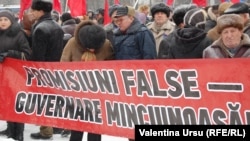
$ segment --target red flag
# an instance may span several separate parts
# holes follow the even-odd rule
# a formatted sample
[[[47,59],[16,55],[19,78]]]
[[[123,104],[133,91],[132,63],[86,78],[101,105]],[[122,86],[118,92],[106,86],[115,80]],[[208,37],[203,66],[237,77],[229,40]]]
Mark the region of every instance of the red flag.
[[[173,0],[166,0],[166,5],[171,6],[173,4]]]
[[[109,5],[108,0],[105,0],[104,9],[104,25],[105,25],[111,22],[111,18],[109,16]]]
[[[32,0],[21,0],[20,5],[19,19],[22,19],[23,15],[23,12],[31,6],[31,4]]]
[[[76,0],[78,1],[74,0],[68,0],[68,4],[70,11],[70,12],[73,17],[77,16],[81,16],[86,15],[86,0]]]
[[[206,1],[207,0],[193,0],[193,3],[197,4],[199,7],[206,7],[207,6]]]
[[[119,0],[114,0],[114,4],[120,4]]]
[[[53,0],[53,9],[59,12],[60,14],[62,12],[61,7],[60,1],[58,0]]]
[[[231,0],[232,3],[236,3],[241,2],[241,0]]]

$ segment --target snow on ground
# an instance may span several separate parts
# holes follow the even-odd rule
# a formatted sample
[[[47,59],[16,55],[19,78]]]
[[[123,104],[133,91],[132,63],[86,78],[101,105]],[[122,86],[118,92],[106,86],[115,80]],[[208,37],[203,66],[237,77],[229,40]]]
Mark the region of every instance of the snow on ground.
[[[60,137],[62,136],[58,134],[54,134],[52,139],[46,140],[37,140],[30,138],[30,133],[34,133],[39,132],[39,126],[31,124],[25,124],[24,135],[24,141],[69,141],[69,136],[67,137]],[[127,138],[115,137],[106,135],[102,135],[102,141],[128,141],[128,139]],[[7,125],[6,121],[4,121],[0,120],[0,131],[5,130]],[[9,139],[5,136],[0,136],[0,141],[14,141],[13,139]],[[87,136],[86,136],[87,134],[85,133],[82,141],[87,141]]]

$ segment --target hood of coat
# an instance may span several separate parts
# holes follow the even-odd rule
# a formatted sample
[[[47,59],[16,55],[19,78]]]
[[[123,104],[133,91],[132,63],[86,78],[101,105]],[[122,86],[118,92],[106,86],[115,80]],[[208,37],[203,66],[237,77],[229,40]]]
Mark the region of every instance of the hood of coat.
[[[14,37],[16,35],[22,30],[20,25],[16,22],[12,24],[8,29],[4,30],[0,30],[0,34],[6,34],[7,36]]]

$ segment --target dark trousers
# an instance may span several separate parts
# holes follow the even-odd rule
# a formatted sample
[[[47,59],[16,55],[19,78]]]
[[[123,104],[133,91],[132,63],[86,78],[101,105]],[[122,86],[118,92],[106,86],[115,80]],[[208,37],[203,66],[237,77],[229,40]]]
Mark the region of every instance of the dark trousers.
[[[23,141],[24,125],[24,123],[11,122],[7,122],[7,125],[8,137],[12,138],[18,141]]]
[[[77,131],[71,130],[71,133],[69,141],[82,141],[83,136],[83,132],[81,131]],[[101,141],[101,135],[100,134],[88,133],[87,137],[87,141]]]

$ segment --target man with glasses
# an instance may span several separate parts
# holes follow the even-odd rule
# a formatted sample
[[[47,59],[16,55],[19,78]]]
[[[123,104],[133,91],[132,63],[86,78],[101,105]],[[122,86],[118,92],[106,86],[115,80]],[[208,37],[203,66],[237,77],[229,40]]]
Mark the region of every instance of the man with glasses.
[[[114,42],[115,58],[118,60],[123,60],[144,59],[155,59],[157,55],[156,56],[156,52],[155,41],[153,35],[149,29],[144,25],[139,22],[135,17],[135,10],[133,7],[127,6],[122,6],[117,8],[115,17],[114,21],[118,28],[114,31]]]
[[[157,57],[156,50],[156,46],[155,41],[153,35],[149,29],[143,24],[140,23],[135,17],[135,10],[133,7],[127,6],[121,6],[117,8],[117,10],[113,13],[115,13],[114,20],[114,22],[117,27],[117,28],[114,32],[114,43],[115,59],[118,60],[131,60],[150,59],[154,59]],[[129,141],[134,141],[133,139],[129,139]]]

